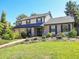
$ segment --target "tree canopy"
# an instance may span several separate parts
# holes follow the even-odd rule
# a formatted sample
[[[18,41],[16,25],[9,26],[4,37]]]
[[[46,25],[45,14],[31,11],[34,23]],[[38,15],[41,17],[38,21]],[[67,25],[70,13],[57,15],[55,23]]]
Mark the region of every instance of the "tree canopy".
[[[2,11],[0,24],[0,38],[5,39],[13,39],[13,33],[12,35],[13,32],[11,26],[6,20],[6,13],[3,11]]]
[[[67,16],[71,16],[74,17],[75,21],[75,23],[78,23],[79,15],[79,7],[76,3],[75,1],[69,1],[66,3],[66,7],[65,10],[66,8],[65,13]]]
[[[66,8],[65,14],[68,16],[74,16],[76,11],[78,10],[78,4],[77,6],[76,2],[69,1],[66,3],[66,7],[65,10]]]
[[[65,10],[66,8],[65,13],[67,16],[75,17],[74,18],[75,21],[74,26],[77,30],[77,34],[79,35],[78,31],[79,33],[79,27],[78,29],[79,25],[79,5],[74,1],[68,1],[66,4],[66,6]]]
[[[3,23],[7,22],[6,21],[6,13],[3,11],[2,10],[1,21]]]
[[[24,14],[22,14],[20,15],[16,18],[18,20],[29,17]]]

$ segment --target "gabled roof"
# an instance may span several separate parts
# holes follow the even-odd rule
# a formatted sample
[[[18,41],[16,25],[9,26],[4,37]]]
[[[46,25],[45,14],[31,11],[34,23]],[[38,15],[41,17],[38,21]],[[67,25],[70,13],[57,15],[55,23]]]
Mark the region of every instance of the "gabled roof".
[[[70,23],[74,22],[74,18],[70,16],[63,16],[65,17],[61,17],[53,18],[47,21],[49,22],[45,23],[46,24],[53,24],[66,23]]]
[[[25,18],[19,20],[31,19],[41,17],[46,17],[44,16],[50,15],[52,18],[50,11],[48,13],[38,14],[36,14],[32,16]]]
[[[32,23],[34,24],[30,24],[18,25],[13,28],[30,28],[35,27],[39,27],[45,25],[42,23]]]

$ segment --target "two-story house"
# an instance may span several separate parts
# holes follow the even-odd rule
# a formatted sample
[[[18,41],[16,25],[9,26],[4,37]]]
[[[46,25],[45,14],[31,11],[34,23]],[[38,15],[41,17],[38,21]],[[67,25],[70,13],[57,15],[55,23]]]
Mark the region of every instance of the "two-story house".
[[[67,33],[72,30],[74,22],[74,18],[69,16],[61,17],[53,18],[50,12],[47,13],[40,14],[36,14],[29,17],[22,19],[16,21],[16,26],[13,28],[15,28],[15,32],[20,32],[18,33],[25,32],[27,33],[28,36],[30,34],[32,36],[40,36],[48,34],[50,32],[56,35],[62,32]]]

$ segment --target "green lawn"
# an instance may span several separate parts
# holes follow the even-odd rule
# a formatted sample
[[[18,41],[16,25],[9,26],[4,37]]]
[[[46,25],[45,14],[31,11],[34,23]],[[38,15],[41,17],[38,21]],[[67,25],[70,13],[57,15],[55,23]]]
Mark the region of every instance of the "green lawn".
[[[16,40],[6,40],[2,39],[1,41],[0,39],[0,45],[5,44]]]
[[[79,59],[79,42],[39,42],[39,43],[25,44],[20,44],[12,47],[4,48],[0,49],[0,59]]]

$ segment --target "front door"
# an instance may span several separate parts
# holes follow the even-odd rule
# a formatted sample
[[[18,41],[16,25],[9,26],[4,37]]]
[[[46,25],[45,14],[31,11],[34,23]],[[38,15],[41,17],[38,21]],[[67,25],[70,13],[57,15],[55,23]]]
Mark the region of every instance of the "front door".
[[[40,27],[36,29],[37,31],[37,36],[42,36],[42,28]]]
[[[27,36],[29,36],[30,38],[31,34],[31,28],[28,28],[27,31]]]

